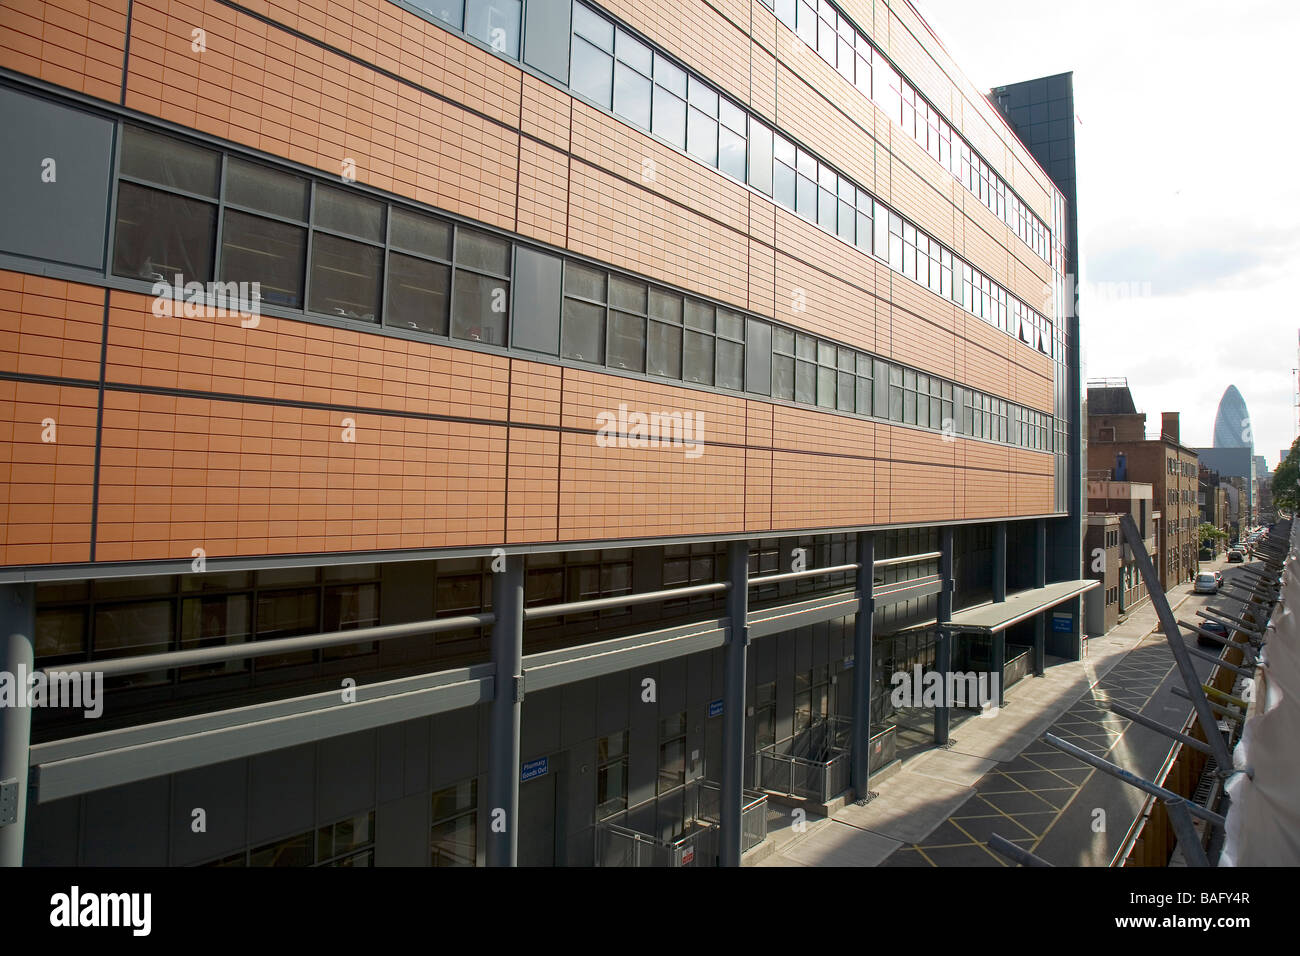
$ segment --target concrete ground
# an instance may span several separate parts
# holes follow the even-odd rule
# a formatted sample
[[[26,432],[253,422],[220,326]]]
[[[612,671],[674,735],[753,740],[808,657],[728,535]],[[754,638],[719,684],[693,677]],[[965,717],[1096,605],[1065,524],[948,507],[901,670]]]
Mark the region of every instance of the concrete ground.
[[[1027,677],[1006,692],[1007,705],[991,717],[971,717],[953,727],[951,749],[929,750],[906,759],[899,771],[871,787],[880,795],[864,806],[849,805],[829,818],[810,820],[800,832],[778,822],[771,838],[774,847],[756,866],[927,866],[1014,865],[986,847],[990,834],[997,833],[1057,865],[1108,866],[1138,812],[1144,796],[1133,788],[1047,745],[1041,738],[1046,731],[1148,777],[1164,762],[1172,743],[1165,737],[1109,713],[1109,701],[1119,702],[1177,728],[1191,712],[1190,702],[1171,695],[1170,686],[1181,681],[1159,624],[1149,601],[1104,636],[1090,639],[1086,658],[1076,662],[1050,661],[1044,678]],[[1227,600],[1192,595],[1190,582],[1172,588],[1167,597],[1180,618],[1189,619],[1207,603],[1232,606]],[[1221,561],[1203,563],[1202,570],[1235,569]],[[1212,664],[1197,661],[1198,674],[1207,676]]]

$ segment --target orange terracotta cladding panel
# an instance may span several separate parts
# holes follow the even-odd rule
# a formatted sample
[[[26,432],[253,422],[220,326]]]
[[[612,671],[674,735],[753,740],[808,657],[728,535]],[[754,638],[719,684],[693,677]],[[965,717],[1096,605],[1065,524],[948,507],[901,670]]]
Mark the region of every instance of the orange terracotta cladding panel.
[[[559,506],[559,535],[566,540],[726,533],[745,530],[745,449],[706,443],[668,443],[655,436],[646,447],[632,447],[633,442],[601,442],[596,434],[565,432],[562,437]]]
[[[98,381],[104,312],[105,290],[55,279],[0,271],[0,372]]]
[[[874,503],[874,485],[879,480],[878,463],[866,458],[775,451],[773,455],[772,500],[772,530],[786,530],[866,524],[879,520]]]
[[[705,443],[723,442],[739,444],[745,442],[747,400],[703,391],[573,369],[564,369],[562,424],[566,429],[597,431],[606,421],[622,426],[621,406],[625,406],[627,415],[638,413],[682,414],[684,429],[687,414],[698,432],[691,432]],[[613,419],[599,418],[607,414],[614,415]]]
[[[317,45],[210,0],[202,0],[206,50],[195,53],[188,16],[166,14],[142,1],[134,7],[126,102],[128,107],[322,170],[505,228],[514,229],[519,135],[473,113],[352,62]],[[471,66],[463,51],[452,51],[449,35],[426,23],[443,38],[444,49],[430,53],[443,74]],[[518,126],[519,72],[478,50],[503,84],[513,72],[513,126]]]
[[[557,432],[538,428],[510,428],[509,441],[507,499],[507,541],[511,543],[553,541],[557,540],[557,503],[559,495],[559,459],[560,437]]]
[[[128,0],[6,0],[0,6],[0,67],[24,74],[104,100],[117,103],[121,96]]]
[[[106,375],[108,383],[159,387],[410,413],[502,420],[506,418],[508,361],[506,357],[262,315],[256,327],[242,328],[238,316],[182,318],[154,315],[151,297],[114,291],[111,298]]]
[[[0,380],[0,565],[16,565],[84,562],[90,559],[98,389],[41,384]]]
[[[191,559],[198,548],[208,557],[422,548],[498,543],[504,539],[506,429],[496,426],[205,399],[107,391],[105,397],[100,506],[96,556],[98,560]]]

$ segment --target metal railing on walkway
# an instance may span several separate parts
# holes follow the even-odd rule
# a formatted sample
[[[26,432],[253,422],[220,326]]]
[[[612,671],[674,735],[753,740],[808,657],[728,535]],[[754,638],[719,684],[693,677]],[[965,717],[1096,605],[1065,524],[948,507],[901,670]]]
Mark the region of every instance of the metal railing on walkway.
[[[682,832],[669,839],[662,839],[621,824],[605,821],[596,825],[596,866],[601,867],[711,867],[717,865],[721,815],[720,786],[710,781],[691,781],[686,784],[687,806],[691,808]],[[762,844],[768,835],[766,794],[745,790],[742,812],[742,853]]]

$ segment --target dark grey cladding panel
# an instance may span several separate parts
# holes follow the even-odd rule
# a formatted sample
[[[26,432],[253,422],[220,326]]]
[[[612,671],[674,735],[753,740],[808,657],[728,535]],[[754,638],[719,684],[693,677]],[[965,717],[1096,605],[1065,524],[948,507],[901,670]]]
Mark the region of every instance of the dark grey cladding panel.
[[[172,778],[171,865],[190,865],[220,858],[243,850],[246,841],[248,760],[236,760],[177,773]],[[204,829],[200,832],[194,832],[195,810],[203,810]]]
[[[315,746],[309,744],[257,755],[250,763],[249,810],[249,840],[253,846],[314,828]],[[165,786],[166,780],[159,781]]]
[[[375,779],[377,733],[373,730],[325,739],[318,744],[318,776],[317,803],[319,822],[324,824],[367,810],[376,803]]]
[[[0,86],[0,124],[6,142],[0,156],[0,251],[64,264],[97,269],[103,266],[112,146],[113,124],[104,118]]]
[[[82,821],[86,838],[83,842],[81,866],[116,867],[166,866],[168,852],[169,782],[163,778],[141,781],[88,794],[84,799]]]

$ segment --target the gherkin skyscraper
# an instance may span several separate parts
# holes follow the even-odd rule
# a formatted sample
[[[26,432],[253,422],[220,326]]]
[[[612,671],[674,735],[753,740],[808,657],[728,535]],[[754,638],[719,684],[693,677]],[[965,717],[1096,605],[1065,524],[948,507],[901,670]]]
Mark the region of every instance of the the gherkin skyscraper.
[[[1213,448],[1228,448],[1253,447],[1253,437],[1248,410],[1243,397],[1234,385],[1230,385],[1225,391],[1219,404],[1214,427]]]

